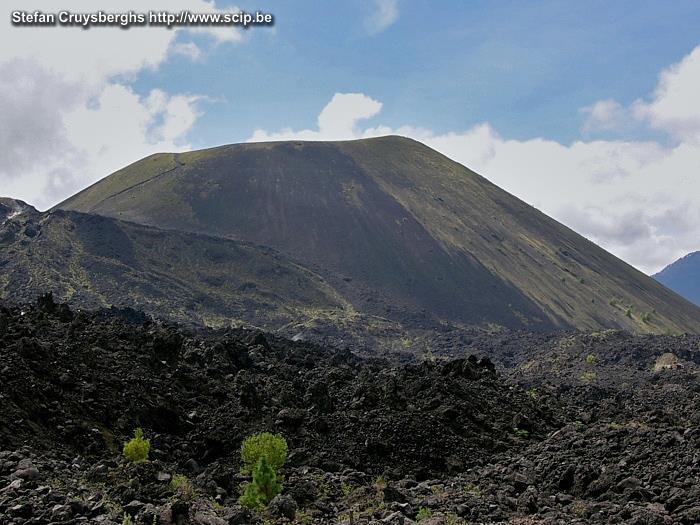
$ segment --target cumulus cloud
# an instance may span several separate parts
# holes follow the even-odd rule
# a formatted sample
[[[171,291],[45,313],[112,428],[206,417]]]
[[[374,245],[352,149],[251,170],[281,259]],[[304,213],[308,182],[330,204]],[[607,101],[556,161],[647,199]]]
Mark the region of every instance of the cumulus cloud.
[[[365,21],[365,27],[370,34],[376,34],[382,32],[394,23],[398,19],[399,13],[397,0],[373,0],[373,10],[370,16]]]
[[[199,60],[202,56],[203,53],[200,47],[193,42],[178,42],[173,45],[172,50],[174,54],[183,56],[193,61]]]
[[[354,137],[363,133],[357,127],[358,122],[372,117],[379,113],[382,107],[382,103],[360,93],[336,93],[331,100],[321,111],[317,120],[318,130],[304,130],[294,131],[290,127],[277,132],[269,132],[259,129],[254,132],[251,140],[261,141],[288,140],[292,139],[313,140],[340,140],[350,137]]]
[[[243,39],[239,28],[185,28],[133,27],[127,30],[116,27],[95,27],[87,31],[77,27],[46,28],[10,27],[0,33],[0,131],[0,185],[3,193],[25,200],[42,208],[47,207],[131,161],[160,150],[176,151],[189,148],[187,136],[200,113],[198,105],[203,98],[188,94],[169,94],[157,89],[141,98],[129,86],[140,71],[157,68],[171,56],[195,60],[201,58],[203,50],[189,39],[196,33],[199,42],[215,46]],[[201,0],[153,0],[147,5],[148,10],[207,12],[218,10],[214,2]],[[106,12],[144,11],[144,4],[135,0],[101,2],[100,9]],[[57,5],[49,0],[27,3],[15,1],[11,9],[57,12]],[[88,0],[72,1],[69,10],[76,13],[96,11],[94,3]]]
[[[698,93],[700,93],[700,46],[695,49],[680,62],[662,72],[651,102],[637,101],[633,106],[633,112],[637,118],[648,121],[653,128],[673,134],[678,140],[687,140],[698,141],[700,137],[700,105],[698,105]]]
[[[631,117],[628,110],[616,101],[611,99],[594,102],[595,103],[580,110],[587,117],[582,128],[583,133],[588,133],[597,131],[622,130],[630,125]]]
[[[86,31],[79,27],[50,28],[13,27],[0,33],[0,62],[16,59],[31,61],[45,69],[56,73],[70,81],[98,85],[114,75],[131,76],[144,68],[154,68],[161,64],[171,50],[177,50],[180,40],[192,34],[204,35],[216,43],[242,40],[242,31],[236,27],[168,28],[151,26],[147,27],[133,27],[127,30],[116,27],[97,27]],[[176,12],[182,10],[197,12],[221,11],[211,2],[200,0],[153,0],[148,3],[147,10]],[[135,0],[115,1],[100,2],[100,9],[105,12],[144,12],[144,3]],[[31,10],[35,9],[49,13],[57,11],[56,3],[50,0],[34,1],[30,6],[16,1],[12,9]],[[70,11],[76,13],[96,11],[95,4],[89,0],[71,1]],[[42,38],[37,38],[37,31],[42,31]]]
[[[697,105],[689,102],[690,93],[699,92],[697,69],[700,52],[698,48],[676,65],[661,73],[658,86],[648,102],[640,101],[627,108],[611,100],[598,102],[583,110],[590,121],[590,129],[609,129],[622,123],[635,122],[637,126],[649,125],[678,139],[669,145],[655,141],[581,140],[566,144],[544,138],[513,140],[502,137],[486,122],[462,131],[442,133],[411,126],[392,127],[383,125],[358,128],[357,123],[380,112],[381,103],[356,92],[351,98],[338,93],[322,111],[318,129],[296,131],[289,128],[276,132],[256,130],[250,140],[280,140],[284,139],[337,140],[396,134],[415,138],[487,177],[496,184],[591,239],[643,271],[654,272],[686,253],[700,249],[700,179],[697,175],[700,158],[696,119],[700,112]],[[326,119],[334,115],[344,124],[333,127]]]
[[[0,177],[16,177],[31,167],[37,157],[50,162],[60,158],[64,150],[69,146],[62,120],[62,111],[71,110],[79,101],[79,88],[66,82],[34,64],[18,60],[0,64],[0,114],[2,121],[0,128]]]
[[[700,91],[700,47],[699,46],[679,62],[661,72],[656,89],[649,99],[639,99],[627,107],[611,99],[598,101],[580,110],[587,117],[582,129],[585,132],[604,130],[624,131],[635,125],[647,125],[652,129],[666,133],[672,138],[678,141],[690,141],[697,142],[700,138],[700,107],[697,103],[697,95]]]
[[[65,116],[64,120],[69,140],[79,152],[81,159],[86,159],[90,165],[105,169],[124,162],[124,151],[134,154],[133,159],[145,156],[155,150],[166,150],[177,145],[174,143],[189,129],[196,118],[196,110],[192,107],[196,97],[177,95],[171,96],[161,90],[153,90],[146,98],[141,98],[127,86],[116,84],[109,84],[89,106],[83,106]],[[106,123],[110,127],[99,132]]]
[[[72,109],[59,113],[58,121],[33,147],[23,144],[17,154],[25,159],[20,165],[0,164],[0,177],[4,194],[16,196],[42,207],[47,207],[81,189],[88,184],[134,160],[158,151],[175,151],[189,148],[188,143],[180,141],[197,118],[196,102],[198,97],[183,95],[171,95],[155,89],[147,97],[140,97],[126,85],[110,83],[86,104],[82,101]],[[6,148],[6,140],[0,147]],[[21,122],[15,125],[21,129]]]

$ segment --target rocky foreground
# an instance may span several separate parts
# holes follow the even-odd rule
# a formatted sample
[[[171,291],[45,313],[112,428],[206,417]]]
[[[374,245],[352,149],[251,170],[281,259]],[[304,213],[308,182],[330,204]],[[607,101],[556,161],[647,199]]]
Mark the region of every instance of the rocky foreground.
[[[287,340],[249,330],[194,331],[154,321],[134,311],[73,312],[45,297],[32,307],[0,307],[0,522],[9,524],[128,523],[161,524],[332,523],[447,524],[470,523],[579,523],[700,524],[700,339],[691,337],[637,337],[616,332],[551,336],[511,333],[481,335],[449,348],[450,359],[431,355],[402,365],[386,359],[363,359],[348,351]],[[239,448],[245,436],[264,430],[282,433],[290,446],[282,492],[264,512],[253,512],[237,503],[241,484]],[[120,448],[138,426],[152,441],[150,461],[134,465],[123,460]]]

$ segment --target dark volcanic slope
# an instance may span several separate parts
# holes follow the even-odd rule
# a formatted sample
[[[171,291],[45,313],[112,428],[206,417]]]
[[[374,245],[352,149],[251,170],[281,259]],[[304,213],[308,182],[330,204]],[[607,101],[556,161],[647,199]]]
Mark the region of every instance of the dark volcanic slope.
[[[663,269],[662,271],[654,275],[655,279],[695,304],[700,305],[700,252],[694,252],[682,258]]]
[[[165,231],[95,215],[61,211],[43,214],[35,212],[22,214],[0,223],[0,297],[21,301],[33,301],[42,290],[50,290],[59,298],[84,309],[116,305],[134,307],[156,315],[186,322],[201,322],[212,325],[228,325],[242,321],[264,327],[278,327],[291,321],[302,322],[318,311],[343,312],[348,306],[320,277],[270,249],[230,240],[183,232]]]
[[[469,324],[495,323],[507,326],[600,328],[614,327],[640,331],[700,331],[700,310],[577,234],[505,192],[473,172],[415,141],[394,136],[356,141],[325,143],[291,142],[235,145],[181,154],[157,154],[129,166],[62,203],[59,208],[89,212],[170,229],[200,232],[271,246],[316,269],[360,311],[403,320],[427,313],[443,320]]]

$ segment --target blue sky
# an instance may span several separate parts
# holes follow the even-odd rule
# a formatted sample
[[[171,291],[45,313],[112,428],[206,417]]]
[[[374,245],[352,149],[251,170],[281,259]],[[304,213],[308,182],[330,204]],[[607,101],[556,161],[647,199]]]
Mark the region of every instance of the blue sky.
[[[173,11],[209,12],[238,9],[274,13],[276,24],[271,28],[121,28],[15,27],[9,23],[12,9],[58,11],[54,0],[9,0],[7,24],[0,35],[0,193],[23,199],[43,210],[135,160],[159,151],[179,151],[250,140],[351,139],[394,133],[415,138],[471,168],[645,272],[652,273],[686,253],[700,249],[700,37],[700,1],[463,1],[353,0],[348,2],[179,0],[66,0],[59,8],[74,12]]]
[[[141,73],[134,87],[140,94],[165,84],[175,91],[205,94],[211,99],[190,135],[194,144],[205,145],[246,140],[254,128],[311,127],[320,108],[337,92],[361,92],[384,102],[381,121],[395,127],[410,124],[440,132],[466,128],[487,120],[505,136],[522,139],[540,134],[566,143],[579,138],[584,117],[578,109],[608,97],[626,104],[653,90],[659,70],[685,56],[696,45],[700,6],[697,1],[651,2],[521,2],[444,2],[424,1],[398,2],[399,15],[394,23],[379,33],[371,34],[364,25],[375,9],[372,1],[336,2],[237,2],[244,9],[274,12],[277,22],[274,30],[248,29],[246,43],[209,48],[201,61],[185,64],[175,56],[156,71]]]

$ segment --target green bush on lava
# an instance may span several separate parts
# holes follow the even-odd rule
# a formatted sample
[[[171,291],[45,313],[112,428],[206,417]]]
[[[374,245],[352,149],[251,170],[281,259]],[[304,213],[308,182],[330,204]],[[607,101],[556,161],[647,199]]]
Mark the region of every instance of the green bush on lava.
[[[252,481],[244,486],[244,491],[239,499],[239,503],[253,509],[265,508],[273,498],[282,491],[282,485],[278,479],[277,470],[283,466],[286,460],[288,449],[286,441],[282,435],[264,432],[250,436],[244,440],[241,446],[241,456],[243,463],[241,472],[245,474],[252,474]]]
[[[262,455],[259,459],[257,464],[253,470],[253,478],[251,482],[245,486],[244,492],[239,499],[239,503],[247,507],[254,509],[258,509],[266,507],[273,498],[280,493],[282,489],[282,485],[277,479],[277,474],[265,455]]]
[[[522,429],[516,427],[514,428],[513,429],[513,434],[517,437],[523,439],[529,439],[530,435],[530,433],[528,430]]]
[[[241,471],[242,474],[250,475],[258,464],[260,458],[265,456],[268,463],[275,471],[283,466],[286,460],[288,450],[288,446],[283,436],[279,434],[272,434],[268,432],[262,432],[250,436],[244,440],[241,446],[241,457],[243,464]]]
[[[421,507],[418,512],[416,516],[416,521],[419,522],[426,520],[432,517],[433,513],[432,512],[429,508],[425,507]]]
[[[189,479],[185,475],[181,474],[175,474],[172,478],[170,485],[171,490],[176,493],[180,495],[183,500],[189,500],[193,499],[195,491],[193,486]]]
[[[145,438],[141,427],[134,430],[134,437],[125,443],[123,449],[123,455],[126,460],[133,463],[140,463],[148,460],[150,448],[150,440]]]

